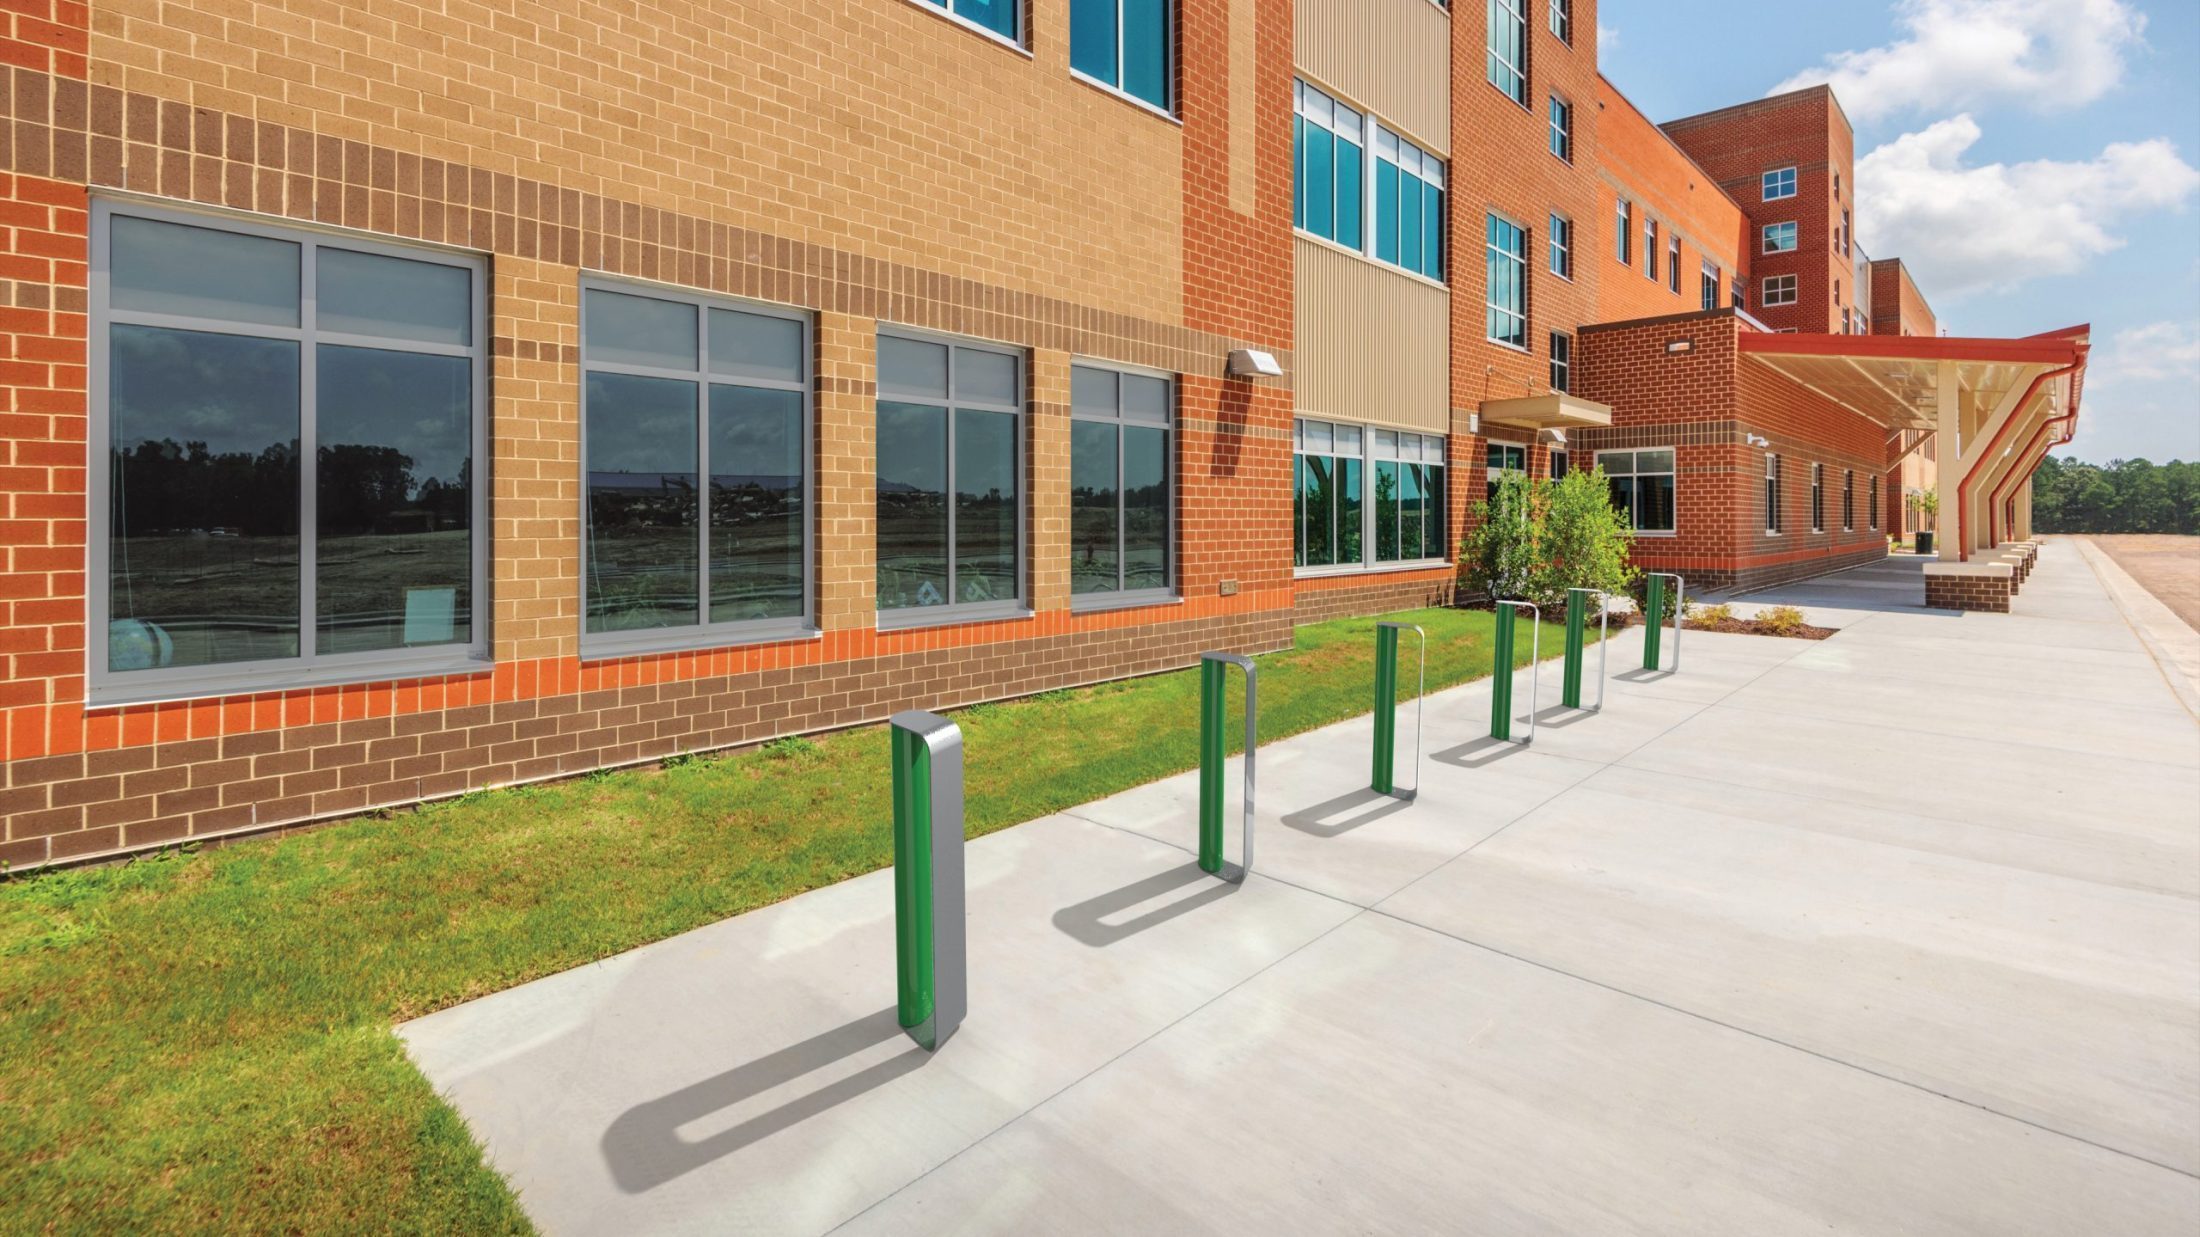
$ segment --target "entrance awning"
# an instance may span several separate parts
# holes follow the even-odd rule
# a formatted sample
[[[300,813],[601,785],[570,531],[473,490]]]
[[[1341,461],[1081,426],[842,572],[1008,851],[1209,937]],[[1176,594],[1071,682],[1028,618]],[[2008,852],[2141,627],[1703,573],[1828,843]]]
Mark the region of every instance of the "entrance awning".
[[[2001,403],[2010,393],[2026,386],[2040,373],[2074,363],[2077,348],[2069,338],[2048,336],[2018,339],[1903,336],[1814,335],[1746,331],[1736,338],[1740,354],[1889,429],[1932,429],[1938,427],[1937,378],[1941,361],[1954,363],[1962,413],[1968,419]]]
[[[1610,406],[1562,393],[1553,393],[1539,396],[1486,401],[1480,405],[1479,416],[1483,422],[1533,430],[1609,427],[1612,423],[1612,410]]]

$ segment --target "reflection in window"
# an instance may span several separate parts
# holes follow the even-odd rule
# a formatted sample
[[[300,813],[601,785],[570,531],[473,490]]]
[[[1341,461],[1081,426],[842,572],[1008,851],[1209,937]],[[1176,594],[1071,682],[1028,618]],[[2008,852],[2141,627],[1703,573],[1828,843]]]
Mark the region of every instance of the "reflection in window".
[[[1669,533],[1675,530],[1675,452],[1670,447],[1635,451],[1605,451],[1597,453],[1596,464],[1605,474],[1615,509],[1626,513],[1634,531],[1646,533]]]
[[[1295,564],[1304,567],[1357,566],[1439,559],[1445,554],[1444,439],[1438,436],[1301,419],[1296,426]]]
[[[583,347],[587,504],[584,556],[585,635],[633,646],[636,633],[656,633],[647,640],[707,644],[714,629],[730,636],[789,628],[806,617],[808,329],[802,317],[663,291],[624,291],[593,285],[584,288]]]
[[[1072,367],[1072,540],[1071,582],[1074,595],[1165,591],[1171,584],[1171,383],[1161,378],[1080,365]]]
[[[1018,20],[1022,0],[927,0],[931,4],[1014,43],[1020,39]]]
[[[880,611],[954,606],[1007,608],[1022,602],[1021,479],[1022,374],[1019,356],[1004,351],[882,334],[878,354],[877,604]]]
[[[107,643],[93,665],[95,697],[114,680],[190,692],[297,682],[304,672],[359,656],[478,646],[474,445],[482,390],[478,263],[100,204],[94,234],[109,276],[95,310],[106,343],[105,402],[94,414],[108,464],[109,501],[93,522]],[[206,672],[252,664],[254,679]]]
[[[1072,0],[1070,22],[1070,55],[1072,68],[1082,74],[1120,90],[1165,111],[1171,107],[1169,84],[1171,19],[1169,0]]]
[[[1303,81],[1295,81],[1294,131],[1294,226],[1355,251],[1363,247],[1362,206],[1363,197],[1364,115]]]

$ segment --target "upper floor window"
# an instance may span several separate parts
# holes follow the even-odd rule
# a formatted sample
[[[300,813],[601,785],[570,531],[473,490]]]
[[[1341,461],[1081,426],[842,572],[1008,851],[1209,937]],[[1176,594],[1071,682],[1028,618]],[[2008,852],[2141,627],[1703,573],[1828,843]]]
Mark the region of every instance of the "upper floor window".
[[[1570,393],[1571,363],[1571,335],[1561,332],[1552,332],[1549,336],[1549,353],[1550,385],[1555,392]]]
[[[1841,221],[1839,237],[1842,252],[1844,256],[1851,256],[1852,250],[1851,212],[1844,207],[1841,214]]]
[[[1572,34],[1572,0],[1549,0],[1548,11],[1548,23],[1551,33],[1562,41],[1571,44]]]
[[[1762,252],[1768,254],[1795,251],[1798,246],[1798,224],[1792,221],[1763,225],[1762,232]]]
[[[1627,515],[1631,526],[1638,533],[1658,534],[1675,532],[1675,450],[1669,447],[1626,451],[1599,451],[1595,460],[1606,476],[1613,506]]]
[[[1719,308],[1722,274],[1719,267],[1707,260],[1702,264],[1700,280],[1701,296],[1701,309],[1712,310]]]
[[[1854,481],[1854,470],[1845,470],[1843,479],[1842,504],[1842,526],[1844,531],[1853,531],[1854,497],[1853,491]]]
[[[1811,467],[1810,501],[1811,505],[1811,532],[1824,532],[1824,504],[1823,463],[1814,463]]]
[[[1878,475],[1874,474],[1868,478],[1867,522],[1870,529],[1875,530],[1879,529],[1880,481]]]
[[[1072,70],[1166,112],[1171,108],[1172,0],[1071,0],[1070,57]]]
[[[1631,204],[1625,199],[1617,199],[1615,207],[1615,256],[1622,265],[1631,264],[1630,252],[1632,225]]]
[[[1573,274],[1572,251],[1572,234],[1573,224],[1571,220],[1554,213],[1549,216],[1547,238],[1549,271],[1554,274],[1569,279]]]
[[[1779,454],[1767,453],[1765,459],[1763,498],[1766,533],[1777,534],[1782,530],[1781,492],[1782,484],[1782,462]]]
[[[1525,229],[1500,216],[1491,213],[1486,220],[1487,294],[1486,336],[1490,340],[1525,350],[1527,346],[1525,252]]]
[[[1021,36],[1019,18],[1022,0],[923,0],[930,5],[947,12],[963,22],[976,27],[1007,42],[1017,43]]]
[[[483,262],[467,256],[95,200],[92,225],[91,374],[90,474],[88,695],[92,702],[214,694],[475,669],[486,650],[484,433],[487,359]]]
[[[1730,286],[1732,290],[1730,294],[1733,307],[1746,312],[1747,308],[1747,297],[1743,279],[1737,274]]]
[[[1762,201],[1773,201],[1794,197],[1797,192],[1797,169],[1793,166],[1765,171],[1762,176],[1761,197]]]
[[[1667,264],[1666,276],[1669,289],[1676,294],[1681,291],[1681,241],[1676,234],[1668,239]]]
[[[1791,305],[1797,302],[1797,276],[1792,274],[1765,277],[1763,283],[1760,304],[1767,307]]]
[[[582,407],[586,500],[583,557],[583,644],[593,650],[621,651],[704,644],[711,637],[799,628],[809,613],[807,478],[810,472],[809,325],[807,316],[641,286],[591,280],[583,284]]]
[[[1444,168],[1441,161],[1380,125],[1376,125],[1375,257],[1436,280],[1442,280]]]
[[[1571,162],[1573,157],[1572,128],[1572,106],[1555,95],[1550,97],[1548,107],[1549,132],[1548,139],[1550,152],[1560,159]]]
[[[1079,364],[1072,367],[1070,528],[1072,596],[1090,601],[1169,593],[1173,583],[1172,533],[1174,474],[1171,440],[1173,384],[1163,377]]]
[[[1016,612],[1023,602],[1023,357],[1012,350],[899,333],[878,336],[876,459],[876,597],[879,611],[934,609],[977,617]]]
[[[1648,279],[1655,281],[1659,278],[1659,226],[1655,220],[1646,218],[1643,225],[1643,245],[1645,257],[1644,272]]]
[[[1487,80],[1524,107],[1528,106],[1527,67],[1527,27],[1522,8],[1523,0],[1489,0],[1487,10]]]
[[[1294,120],[1294,225],[1312,234],[1356,250],[1363,248],[1362,206],[1364,195],[1364,115],[1301,80],[1295,83],[1296,114]]]

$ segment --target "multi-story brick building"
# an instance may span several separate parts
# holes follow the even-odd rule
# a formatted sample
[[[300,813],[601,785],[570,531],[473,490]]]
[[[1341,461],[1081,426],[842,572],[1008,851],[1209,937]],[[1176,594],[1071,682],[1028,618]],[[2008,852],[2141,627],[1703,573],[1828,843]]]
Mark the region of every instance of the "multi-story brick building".
[[[1770,265],[1810,282],[1771,325],[1831,331],[1845,305],[1847,126],[1823,90],[1655,128],[1598,74],[1594,0],[1508,0],[1458,12],[1434,0],[841,0],[813,6],[528,3],[488,9],[219,0],[18,0],[1,8],[0,274],[8,353],[0,373],[1,862],[21,867],[264,829],[455,793],[1188,664],[1201,650],[1285,648],[1296,622],[1449,598],[1456,547],[1495,471],[1605,466],[1644,537],[1640,559],[1731,582],[1824,569],[1880,551],[1864,528],[1763,542],[1759,440],[1843,469],[1881,463],[1883,425],[1745,352],[1761,326],[1733,308]],[[1820,265],[1757,251],[1764,160],[1792,163],[1800,245],[1842,247]],[[1716,134],[1785,124],[1814,114],[1819,131],[1738,148]]]

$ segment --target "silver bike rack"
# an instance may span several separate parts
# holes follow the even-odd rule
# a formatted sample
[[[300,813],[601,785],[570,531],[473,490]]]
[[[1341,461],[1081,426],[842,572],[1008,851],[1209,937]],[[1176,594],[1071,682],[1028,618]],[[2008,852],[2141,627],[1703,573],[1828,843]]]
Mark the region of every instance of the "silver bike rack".
[[[1500,600],[1494,604],[1516,612],[1524,610],[1531,615],[1531,659],[1530,663],[1531,701],[1528,716],[1528,733],[1525,738],[1515,739],[1510,736],[1510,724],[1515,719],[1511,712],[1511,641],[1509,636],[1498,651],[1504,663],[1501,667],[1493,666],[1493,679],[1497,684],[1497,707],[1493,721],[1493,737],[1525,746],[1531,746],[1536,733],[1540,677],[1540,608],[1526,601]]]

